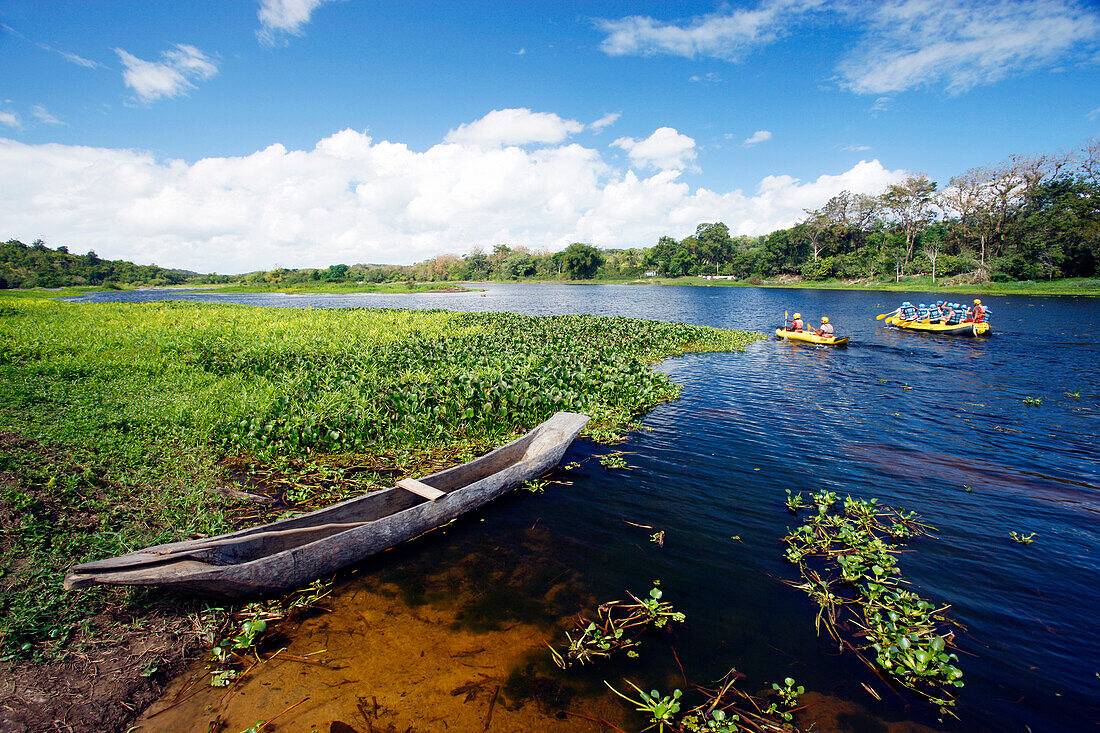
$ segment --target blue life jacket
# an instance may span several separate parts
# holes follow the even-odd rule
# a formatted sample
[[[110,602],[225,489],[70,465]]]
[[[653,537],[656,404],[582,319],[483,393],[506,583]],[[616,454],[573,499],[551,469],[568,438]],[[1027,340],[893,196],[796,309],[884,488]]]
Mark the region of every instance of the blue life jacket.
[[[928,308],[929,317],[933,321],[938,321],[942,319],[942,312],[938,305],[934,305]]]
[[[902,320],[910,321],[916,319],[917,315],[917,311],[916,307],[911,305],[907,306],[903,306],[901,309],[901,316]]]
[[[922,309],[918,309],[918,320],[923,320],[929,318],[929,312],[927,308]]]
[[[953,309],[949,317],[947,322],[951,325],[955,325],[961,323],[964,315],[962,309]]]

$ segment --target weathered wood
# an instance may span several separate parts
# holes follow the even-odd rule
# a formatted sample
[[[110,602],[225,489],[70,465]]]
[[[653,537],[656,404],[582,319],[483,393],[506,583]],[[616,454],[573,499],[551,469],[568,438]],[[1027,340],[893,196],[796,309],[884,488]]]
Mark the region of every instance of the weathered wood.
[[[445,502],[399,485],[361,496],[308,514],[215,537],[164,544],[120,556],[73,566],[65,580],[65,588],[78,588],[96,584],[161,586],[184,592],[240,598],[292,590],[444,524],[543,473],[557,464],[573,439],[590,419],[583,414],[560,412],[524,436],[473,461],[428,476],[414,483],[442,494]]]
[[[440,491],[417,480],[412,478],[406,478],[396,482],[396,486],[403,488],[427,499],[434,502],[446,495],[446,492]]]

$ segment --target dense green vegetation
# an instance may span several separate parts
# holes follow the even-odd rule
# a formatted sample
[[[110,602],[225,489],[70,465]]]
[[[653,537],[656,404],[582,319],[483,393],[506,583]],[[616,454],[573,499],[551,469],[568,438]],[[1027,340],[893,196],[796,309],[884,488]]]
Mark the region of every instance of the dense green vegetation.
[[[582,411],[594,416],[587,435],[606,440],[628,428],[633,415],[677,394],[676,386],[649,367],[653,361],[685,350],[736,350],[757,337],[741,332],[620,318],[581,316],[545,317],[417,311],[276,309],[181,303],[76,305],[23,295],[0,298],[0,503],[0,649],[4,655],[56,651],[90,615],[138,597],[133,592],[113,590],[61,592],[60,581],[71,563],[226,529],[243,509],[212,490],[243,480],[248,491],[274,494],[279,500],[274,511],[303,510],[470,457],[527,430],[559,409]]]
[[[162,268],[155,265],[138,265],[120,260],[101,260],[93,250],[81,255],[70,254],[66,246],[62,245],[53,250],[40,240],[28,245],[14,239],[0,244],[0,289],[17,288],[52,288],[78,286],[115,286],[127,284],[168,285],[182,283],[197,273]]]

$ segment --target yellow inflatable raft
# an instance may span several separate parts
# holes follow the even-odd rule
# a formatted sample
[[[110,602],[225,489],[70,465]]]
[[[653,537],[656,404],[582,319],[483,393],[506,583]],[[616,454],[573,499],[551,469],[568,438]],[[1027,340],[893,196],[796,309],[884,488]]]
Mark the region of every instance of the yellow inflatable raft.
[[[885,324],[906,330],[955,335],[976,336],[991,335],[991,329],[989,323],[969,323],[950,324],[932,323],[928,321],[905,321],[894,316],[885,319]]]
[[[817,344],[835,346],[843,346],[848,344],[849,338],[823,337],[817,335],[811,331],[788,331],[781,328],[776,328],[776,337],[792,340],[801,341]]]

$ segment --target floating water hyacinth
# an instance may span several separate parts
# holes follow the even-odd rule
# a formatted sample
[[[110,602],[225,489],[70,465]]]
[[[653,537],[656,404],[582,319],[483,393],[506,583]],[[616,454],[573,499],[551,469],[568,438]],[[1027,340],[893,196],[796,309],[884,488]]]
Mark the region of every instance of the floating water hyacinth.
[[[795,531],[784,538],[786,559],[797,567],[803,580],[789,584],[804,591],[818,604],[817,627],[824,623],[829,634],[873,669],[876,665],[902,686],[924,696],[945,714],[956,703],[947,689],[964,686],[957,656],[949,650],[954,640],[953,623],[946,615],[947,606],[939,607],[904,587],[908,585],[896,563],[897,543],[929,534],[930,527],[921,523],[916,515],[877,504],[877,500],[839,499],[835,491],[812,495],[813,516]],[[841,634],[841,628],[849,624],[861,630],[853,636]],[[788,494],[787,506],[791,509],[793,501]]]

